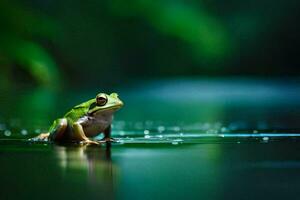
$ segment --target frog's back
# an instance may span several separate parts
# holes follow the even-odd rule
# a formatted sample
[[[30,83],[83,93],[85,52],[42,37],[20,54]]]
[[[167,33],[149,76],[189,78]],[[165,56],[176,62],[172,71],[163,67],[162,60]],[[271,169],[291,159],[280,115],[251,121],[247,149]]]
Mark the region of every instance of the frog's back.
[[[83,107],[76,107],[72,109],[64,115],[64,118],[68,118],[67,119],[72,121],[74,122],[76,121],[83,116],[86,115],[86,109]]]
[[[68,119],[73,121],[74,122],[78,120],[80,118],[86,115],[89,108],[89,106],[93,100],[94,99],[92,99],[88,101],[80,104],[71,109],[71,110],[64,115],[64,118],[68,118]]]

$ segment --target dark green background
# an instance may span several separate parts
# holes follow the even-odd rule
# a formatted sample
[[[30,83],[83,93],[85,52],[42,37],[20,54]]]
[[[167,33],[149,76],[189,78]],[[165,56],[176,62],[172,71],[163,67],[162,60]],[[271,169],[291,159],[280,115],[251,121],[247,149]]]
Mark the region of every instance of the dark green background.
[[[1,0],[0,5],[0,46],[1,88],[11,88],[15,86],[34,85],[41,85],[57,89],[66,86],[70,88],[110,87],[128,83],[135,80],[184,76],[259,76],[263,77],[276,76],[294,76],[300,74],[298,54],[299,42],[299,2],[278,0],[230,1],[208,0],[197,1],[193,0],[158,1],[146,0],[131,0],[126,2],[118,0],[90,0],[84,1],[33,0],[29,1]]]

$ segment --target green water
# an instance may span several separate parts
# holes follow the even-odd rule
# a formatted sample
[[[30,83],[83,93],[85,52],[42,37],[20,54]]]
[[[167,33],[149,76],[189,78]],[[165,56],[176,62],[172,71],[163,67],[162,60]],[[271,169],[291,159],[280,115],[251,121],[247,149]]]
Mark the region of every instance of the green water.
[[[185,198],[192,199],[261,199],[267,199],[296,198],[299,194],[300,163],[299,144],[294,142],[266,143],[246,143],[238,144],[226,143],[182,145],[151,144],[141,145],[134,144],[126,145],[114,145],[110,150],[103,147],[78,147],[51,145],[30,145],[20,142],[12,142],[8,145],[1,141],[0,151],[1,155],[0,159],[1,167],[1,199],[116,199],[181,199]]]
[[[58,95],[41,90],[1,93],[2,112],[0,116],[0,199],[210,199],[296,199],[300,194],[300,130],[300,85],[298,81],[228,80],[169,80],[149,82],[116,89],[126,106],[116,114],[113,126],[113,136],[119,141],[111,146],[90,146],[64,145],[28,142],[27,139],[47,129],[53,119],[60,116],[77,102],[85,101],[99,91],[80,92],[74,91]]]

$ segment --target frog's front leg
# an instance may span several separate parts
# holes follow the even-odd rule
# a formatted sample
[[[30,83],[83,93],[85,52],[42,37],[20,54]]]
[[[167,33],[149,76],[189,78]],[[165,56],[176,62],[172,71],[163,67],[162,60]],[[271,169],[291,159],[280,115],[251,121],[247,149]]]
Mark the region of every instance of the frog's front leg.
[[[115,142],[115,139],[111,138],[111,125],[110,125],[104,130],[103,134],[104,132],[104,138],[100,141],[111,142]]]
[[[75,122],[72,127],[73,131],[73,137],[76,141],[80,141],[87,144],[98,144],[96,145],[100,144],[100,142],[94,141],[88,138],[85,134],[82,126],[79,122]]]

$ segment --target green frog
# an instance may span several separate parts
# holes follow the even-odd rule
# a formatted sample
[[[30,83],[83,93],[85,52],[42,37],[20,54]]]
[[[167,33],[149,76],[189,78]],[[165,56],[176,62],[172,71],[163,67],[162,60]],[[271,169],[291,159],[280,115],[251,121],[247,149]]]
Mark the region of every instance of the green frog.
[[[123,102],[119,99],[117,93],[113,93],[109,95],[104,93],[100,93],[93,99],[91,99],[74,107],[61,118],[55,120],[47,133],[43,133],[36,137],[30,140],[37,141],[43,141],[66,142],[77,142],[87,144],[100,144],[104,142],[111,142],[115,140],[111,138],[111,125],[113,118],[114,112],[118,110],[123,106]],[[100,133],[104,133],[104,137],[101,141],[92,140],[92,138],[100,134]]]

